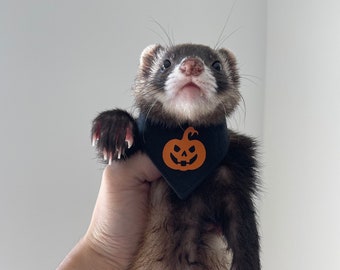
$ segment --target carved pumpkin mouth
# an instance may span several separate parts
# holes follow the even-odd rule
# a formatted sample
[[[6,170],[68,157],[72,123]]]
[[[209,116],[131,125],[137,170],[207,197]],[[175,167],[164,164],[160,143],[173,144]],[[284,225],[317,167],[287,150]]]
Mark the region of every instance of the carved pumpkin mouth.
[[[170,154],[171,160],[176,164],[180,165],[184,167],[188,165],[190,165],[194,163],[197,159],[198,155],[197,154],[188,161],[186,160],[181,160],[179,161],[171,152]]]

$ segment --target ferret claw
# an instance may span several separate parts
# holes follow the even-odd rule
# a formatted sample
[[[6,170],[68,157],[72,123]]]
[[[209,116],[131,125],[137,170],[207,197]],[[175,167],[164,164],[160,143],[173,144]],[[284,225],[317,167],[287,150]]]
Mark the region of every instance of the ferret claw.
[[[121,159],[121,155],[122,153],[121,149],[116,150],[118,151],[117,155],[117,159]]]
[[[99,139],[95,134],[92,138],[92,145],[93,147],[96,146],[97,142],[98,144]]]
[[[104,149],[103,154],[103,160],[106,161],[107,161],[108,158],[107,153]]]
[[[109,165],[111,165],[113,160],[112,153],[110,153],[108,164]]]
[[[133,140],[131,139],[126,139],[125,142],[127,145],[128,149],[130,149],[131,148],[133,144]]]
[[[133,137],[132,128],[127,128],[126,131],[125,141],[127,144],[129,150],[132,147],[134,139],[133,141]]]

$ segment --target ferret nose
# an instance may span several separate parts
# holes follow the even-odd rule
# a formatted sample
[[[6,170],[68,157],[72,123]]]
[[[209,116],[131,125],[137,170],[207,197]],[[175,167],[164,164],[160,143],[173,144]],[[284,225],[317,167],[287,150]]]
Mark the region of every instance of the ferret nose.
[[[200,59],[194,58],[186,58],[181,64],[179,70],[187,76],[199,76],[202,72],[204,69],[203,63]]]

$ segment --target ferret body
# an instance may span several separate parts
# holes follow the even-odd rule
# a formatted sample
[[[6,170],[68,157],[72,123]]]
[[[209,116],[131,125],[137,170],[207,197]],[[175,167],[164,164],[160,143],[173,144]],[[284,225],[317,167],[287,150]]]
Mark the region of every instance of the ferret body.
[[[150,194],[149,218],[147,227],[139,249],[129,268],[131,270],[181,270],[185,269],[234,270],[260,270],[259,245],[255,208],[253,200],[257,190],[255,144],[252,139],[228,130],[229,144],[228,152],[220,163],[198,187],[184,200],[179,198],[164,180],[160,180],[152,183]],[[151,123],[170,128],[180,126],[185,123],[195,127],[223,124],[237,106],[240,99],[239,86],[239,76],[235,58],[231,52],[225,49],[212,49],[206,46],[191,44],[182,44],[168,47],[153,45],[146,48],[141,55],[139,68],[133,88],[137,107],[142,115]],[[126,158],[139,150],[144,150],[135,118],[125,111],[117,109],[101,113],[93,122],[92,136],[101,157],[109,163],[113,160]]]

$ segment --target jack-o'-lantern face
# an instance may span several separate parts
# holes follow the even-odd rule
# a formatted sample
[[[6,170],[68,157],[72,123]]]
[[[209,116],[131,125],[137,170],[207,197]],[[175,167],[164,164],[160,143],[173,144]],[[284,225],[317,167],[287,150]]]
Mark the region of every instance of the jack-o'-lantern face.
[[[168,167],[175,170],[185,171],[189,170],[193,170],[197,169],[202,166],[206,158],[206,150],[204,146],[201,141],[197,140],[190,140],[188,136],[192,137],[195,133],[197,136],[198,132],[192,127],[188,127],[184,132],[182,139],[173,139],[167,142],[164,146],[162,156],[163,156],[163,160]]]

